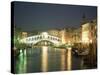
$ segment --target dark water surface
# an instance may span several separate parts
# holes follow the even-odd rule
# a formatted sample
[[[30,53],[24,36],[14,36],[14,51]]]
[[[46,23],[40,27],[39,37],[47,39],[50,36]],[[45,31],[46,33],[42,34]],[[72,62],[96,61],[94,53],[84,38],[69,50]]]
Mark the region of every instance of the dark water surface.
[[[72,54],[71,48],[67,49],[61,49],[55,48],[44,46],[40,47],[37,47],[33,48],[25,49],[23,53],[20,49],[20,55],[19,55],[17,59],[16,57],[15,66],[15,73],[29,73],[40,72],[55,71],[73,70],[82,69],[84,68],[83,61],[81,57],[76,57],[76,56]]]

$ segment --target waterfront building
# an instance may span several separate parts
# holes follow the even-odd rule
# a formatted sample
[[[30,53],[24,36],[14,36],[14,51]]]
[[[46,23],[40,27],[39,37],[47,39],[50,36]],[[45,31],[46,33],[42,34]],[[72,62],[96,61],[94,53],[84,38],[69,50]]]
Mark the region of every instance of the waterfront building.
[[[48,34],[53,36],[60,37],[60,30],[58,29],[52,29],[47,31]]]
[[[85,58],[86,61],[87,59],[88,66],[91,65],[96,67],[97,66],[96,62],[97,64],[97,20],[91,20],[93,21],[89,21],[83,24],[82,24],[81,28],[82,26],[82,34],[81,32],[82,38],[81,37],[82,41],[82,47],[83,49],[81,50],[85,50],[83,51],[88,50],[89,53],[88,54]]]
[[[28,33],[26,32],[22,32],[22,38],[26,38],[28,35]]]
[[[66,35],[67,37],[66,33],[66,29],[62,29],[60,32],[60,37],[63,44],[66,44],[67,43],[67,39]]]

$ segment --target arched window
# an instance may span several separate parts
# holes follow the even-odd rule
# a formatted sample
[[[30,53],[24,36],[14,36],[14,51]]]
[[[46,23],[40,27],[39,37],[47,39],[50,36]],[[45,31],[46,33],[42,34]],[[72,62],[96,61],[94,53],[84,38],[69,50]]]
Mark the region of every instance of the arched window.
[[[40,36],[39,35],[38,40],[40,40]]]
[[[35,37],[34,39],[36,40],[38,38]]]
[[[31,41],[31,38],[29,38],[29,41]]]
[[[37,36],[37,40],[39,40],[39,36]]]
[[[48,40],[50,38],[48,35]]]
[[[52,37],[51,38],[50,36],[51,40],[53,40]]]
[[[38,37],[36,37],[36,40],[38,40]]]
[[[33,36],[32,38],[32,42],[34,40]]]
[[[40,36],[40,39],[42,39],[42,36]]]

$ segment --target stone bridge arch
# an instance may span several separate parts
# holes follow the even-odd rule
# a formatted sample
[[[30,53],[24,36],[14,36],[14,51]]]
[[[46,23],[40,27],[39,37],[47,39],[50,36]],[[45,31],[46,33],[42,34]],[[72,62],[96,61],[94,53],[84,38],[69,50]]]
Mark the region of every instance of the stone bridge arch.
[[[20,40],[21,43],[32,44],[34,45],[39,42],[43,41],[47,41],[53,43],[55,45],[60,45],[61,43],[61,42],[60,38],[53,36],[52,36],[45,32],[41,33],[40,35],[36,35],[25,38]]]

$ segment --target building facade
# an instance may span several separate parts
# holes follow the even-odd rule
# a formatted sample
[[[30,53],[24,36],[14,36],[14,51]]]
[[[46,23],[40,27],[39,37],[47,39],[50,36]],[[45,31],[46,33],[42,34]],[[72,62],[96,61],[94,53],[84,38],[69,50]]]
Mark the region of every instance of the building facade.
[[[97,21],[95,20],[91,20],[93,21],[90,21],[82,25],[82,39],[81,37],[82,41],[82,49],[85,50],[83,51],[88,50],[89,53],[88,54],[84,59],[88,61],[86,61],[88,64],[88,66],[92,65],[94,67],[98,66],[97,65]]]

